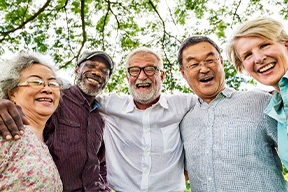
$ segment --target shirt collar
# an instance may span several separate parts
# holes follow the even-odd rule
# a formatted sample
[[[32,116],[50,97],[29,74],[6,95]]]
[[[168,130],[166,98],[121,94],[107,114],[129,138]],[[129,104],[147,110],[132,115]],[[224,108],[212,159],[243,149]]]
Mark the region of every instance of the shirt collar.
[[[227,88],[224,89],[219,93],[218,94],[213,100],[218,99],[216,98],[223,97],[230,98],[235,91],[234,89],[230,88],[225,87]],[[199,103],[202,104],[204,103],[204,100],[200,98],[198,98]]]
[[[168,102],[165,96],[162,95],[164,94],[161,94],[158,102],[151,106],[152,107],[159,104],[162,107],[166,109],[168,109],[169,105],[168,107]],[[126,108],[126,112],[131,112],[135,109],[137,109],[137,108],[132,97],[133,96],[129,96],[129,100],[128,104]]]
[[[77,85],[74,85],[69,88],[73,90],[70,91],[82,99],[80,100],[84,102],[82,103],[83,105],[86,104],[89,106],[89,102],[88,101],[85,97],[80,89]],[[89,111],[92,111],[96,109],[101,105],[99,103],[95,98],[94,101],[91,107],[91,110]]]
[[[267,108],[267,112],[268,110],[268,109],[272,109],[272,106],[275,110],[276,111],[280,110],[283,106],[283,102],[281,94],[277,91],[274,91],[272,99],[271,99],[269,104]],[[280,88],[280,92],[282,87],[286,86],[288,79],[288,70],[280,80],[278,83],[278,84]]]
[[[280,86],[280,92],[282,87],[286,87],[287,86],[288,78],[288,70],[287,70],[283,77],[282,77],[278,83],[279,88]]]

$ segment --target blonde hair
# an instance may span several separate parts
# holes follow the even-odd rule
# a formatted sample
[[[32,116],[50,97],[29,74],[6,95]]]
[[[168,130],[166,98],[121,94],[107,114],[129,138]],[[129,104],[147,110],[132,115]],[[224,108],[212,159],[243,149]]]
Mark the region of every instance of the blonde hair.
[[[243,67],[242,62],[238,53],[236,49],[236,44],[238,39],[242,37],[252,37],[254,36],[263,37],[273,41],[280,42],[284,42],[288,40],[288,35],[284,29],[283,25],[278,21],[274,19],[265,17],[267,18],[259,18],[252,20],[246,22],[241,25],[237,29],[232,36],[232,37],[227,46],[226,52],[230,61],[230,62],[234,63],[235,67],[237,71],[242,72],[244,69],[244,65]]]

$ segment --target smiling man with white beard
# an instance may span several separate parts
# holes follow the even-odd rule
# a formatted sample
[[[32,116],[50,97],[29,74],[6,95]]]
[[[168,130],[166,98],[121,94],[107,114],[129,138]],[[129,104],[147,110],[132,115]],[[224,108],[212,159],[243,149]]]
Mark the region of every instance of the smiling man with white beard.
[[[184,174],[184,162],[183,145],[180,137],[179,124],[184,114],[196,103],[196,98],[191,94],[181,94],[169,95],[161,93],[161,89],[165,74],[163,67],[163,62],[159,54],[148,48],[142,47],[132,51],[127,57],[126,61],[127,75],[131,96],[119,96],[115,94],[111,94],[97,99],[101,104],[100,110],[103,110],[105,123],[104,138],[106,150],[107,174],[107,180],[110,186],[117,192],[138,191],[161,192],[183,192],[186,188]]]

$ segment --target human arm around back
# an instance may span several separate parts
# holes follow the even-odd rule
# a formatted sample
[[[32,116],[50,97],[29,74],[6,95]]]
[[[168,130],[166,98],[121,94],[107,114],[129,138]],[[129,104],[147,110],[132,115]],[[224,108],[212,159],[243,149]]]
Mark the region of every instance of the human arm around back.
[[[24,128],[23,124],[24,124],[28,125],[29,123],[28,119],[26,118],[21,109],[21,107],[15,104],[11,101],[6,99],[0,99],[0,128],[1,136],[6,139],[9,140],[13,138],[18,140],[23,133]]]

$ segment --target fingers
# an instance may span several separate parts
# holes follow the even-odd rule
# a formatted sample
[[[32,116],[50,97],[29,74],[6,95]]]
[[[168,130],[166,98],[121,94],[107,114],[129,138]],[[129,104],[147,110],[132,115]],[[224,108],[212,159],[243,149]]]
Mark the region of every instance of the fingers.
[[[20,106],[16,107],[16,105],[12,102],[8,100],[1,99],[0,102],[0,116],[1,114],[0,123],[0,130],[2,134],[2,138],[3,137],[8,140],[12,139],[12,138],[16,139],[16,140],[20,138],[20,137],[24,132],[23,133],[24,128],[22,120],[23,113]]]

